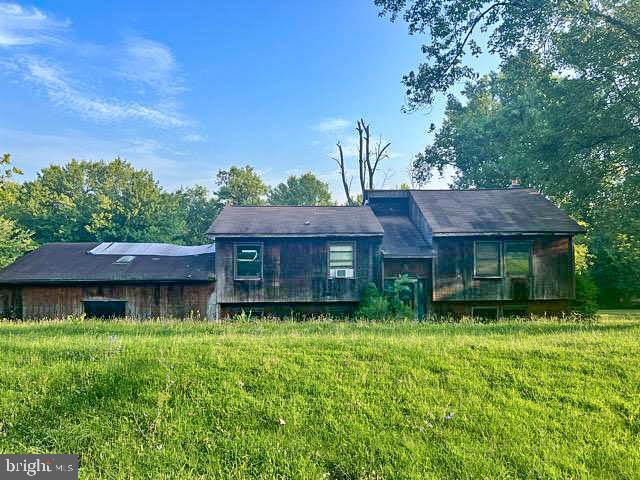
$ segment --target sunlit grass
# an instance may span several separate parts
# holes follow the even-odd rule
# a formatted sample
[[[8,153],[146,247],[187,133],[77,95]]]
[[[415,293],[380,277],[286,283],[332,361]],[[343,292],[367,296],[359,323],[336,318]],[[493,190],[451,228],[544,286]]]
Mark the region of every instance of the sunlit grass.
[[[484,324],[452,324],[313,322],[245,322],[224,324],[182,323],[82,322],[0,323],[0,452],[49,452],[81,454],[81,478],[474,478],[638,478],[640,474],[640,315],[607,313],[594,323],[539,321]]]

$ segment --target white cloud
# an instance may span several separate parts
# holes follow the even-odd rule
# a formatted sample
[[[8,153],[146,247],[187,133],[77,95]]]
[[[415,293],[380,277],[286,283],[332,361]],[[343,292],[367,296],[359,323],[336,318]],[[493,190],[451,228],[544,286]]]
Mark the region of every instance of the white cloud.
[[[35,8],[25,8],[17,4],[11,3],[0,3],[0,47],[11,47],[44,43],[48,43],[57,41],[57,35],[70,26],[69,20],[57,20],[52,18],[40,10]]]
[[[313,129],[322,132],[337,132],[343,130],[351,124],[351,122],[345,119],[341,118],[330,118],[322,121],[315,125],[314,125]]]
[[[167,46],[155,41],[139,37],[132,37],[126,40],[119,70],[120,75],[129,80],[166,94],[175,94],[183,90],[181,79],[177,73],[177,63],[172,52]]]
[[[52,102],[78,113],[84,117],[104,121],[111,121],[131,119],[137,119],[151,122],[163,126],[184,127],[189,123],[175,113],[163,111],[133,102],[126,102],[105,99],[85,93],[74,87],[60,68],[37,57],[26,56],[20,58],[19,63],[22,67],[24,76],[30,81],[43,88]]]
[[[182,138],[183,141],[190,143],[198,143],[206,141],[205,137],[199,134],[195,133],[191,133],[191,134],[184,135]]]

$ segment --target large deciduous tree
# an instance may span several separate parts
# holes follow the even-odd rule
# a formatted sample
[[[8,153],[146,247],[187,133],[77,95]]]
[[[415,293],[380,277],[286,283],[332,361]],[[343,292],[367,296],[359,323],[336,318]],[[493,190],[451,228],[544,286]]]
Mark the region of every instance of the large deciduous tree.
[[[427,60],[404,77],[410,108],[431,103],[436,93],[444,92],[461,80],[475,79],[476,73],[467,60],[471,56],[479,56],[484,50],[496,54],[503,60],[507,60],[515,54],[526,50],[540,55],[544,63],[558,71],[570,71],[577,77],[595,80],[608,86],[612,101],[625,102],[638,113],[639,102],[638,81],[640,70],[640,8],[639,1],[599,0],[374,0],[382,15],[389,15],[393,21],[401,15],[408,24],[410,34],[427,33],[430,41],[421,48]]]
[[[37,242],[82,241],[144,241],[167,242],[174,241],[184,227],[178,210],[179,206],[175,195],[164,192],[148,170],[137,170],[129,163],[118,158],[110,162],[71,161],[63,166],[52,165],[41,170],[35,180],[23,184],[14,213],[15,219],[23,226],[35,232]]]
[[[219,188],[216,194],[219,201],[223,204],[240,205],[262,205],[265,203],[264,198],[268,191],[267,186],[253,167],[248,165],[244,167],[233,166],[228,170],[221,170],[217,173],[216,182]]]
[[[206,235],[206,231],[218,214],[221,208],[220,203],[213,197],[209,193],[206,187],[200,185],[196,185],[188,188],[182,188],[176,191],[173,195],[177,198],[178,204],[178,210],[183,218],[184,230],[178,239],[181,243],[193,245],[209,242],[209,240]]]
[[[289,176],[286,181],[270,189],[267,197],[269,205],[286,205],[313,206],[332,205],[333,203],[328,184],[319,180],[311,171],[298,176]]]
[[[15,204],[18,187],[11,179],[13,175],[22,173],[18,168],[11,165],[10,154],[4,154],[0,160],[0,268],[4,267],[12,262],[21,255],[33,249],[36,245],[32,238],[32,233],[21,227],[13,220],[5,216],[5,212],[9,210]]]

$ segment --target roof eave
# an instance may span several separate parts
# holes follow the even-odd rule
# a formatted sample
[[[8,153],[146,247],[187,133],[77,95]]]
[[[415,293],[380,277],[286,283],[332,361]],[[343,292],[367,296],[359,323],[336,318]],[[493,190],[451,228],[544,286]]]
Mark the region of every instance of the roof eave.
[[[212,239],[221,238],[315,238],[338,237],[382,237],[385,233],[328,233],[308,234],[292,233],[288,234],[246,233],[230,234],[232,233],[217,234],[209,232],[207,235]]]
[[[584,233],[584,229],[579,231],[533,231],[529,232],[517,231],[484,231],[480,232],[476,231],[472,232],[433,232],[432,237],[443,237],[466,236],[538,236],[543,235],[566,236],[572,236]]]

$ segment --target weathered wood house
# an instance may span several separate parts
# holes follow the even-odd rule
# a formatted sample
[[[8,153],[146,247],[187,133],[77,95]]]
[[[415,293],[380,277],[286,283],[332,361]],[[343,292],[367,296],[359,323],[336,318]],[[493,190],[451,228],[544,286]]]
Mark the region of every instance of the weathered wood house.
[[[0,272],[0,316],[23,318],[54,318],[85,313],[89,316],[104,317],[126,316],[136,318],[168,317],[185,318],[202,318],[215,315],[209,303],[214,289],[214,246],[191,247],[157,244],[106,243],[68,243],[48,244],[22,257]]]
[[[420,317],[434,313],[491,317],[565,311],[575,294],[573,237],[583,229],[542,195],[528,188],[495,190],[373,190],[365,193],[365,207],[225,207],[208,231],[216,246],[189,247],[161,246],[154,244],[49,244],[21,258],[0,273],[0,314],[29,317],[49,317],[84,312],[90,315],[126,315],[134,317],[189,316],[218,319],[247,310],[255,314],[326,313],[350,313],[356,309],[364,287],[371,282],[383,288],[404,273],[411,279],[412,304]]]

